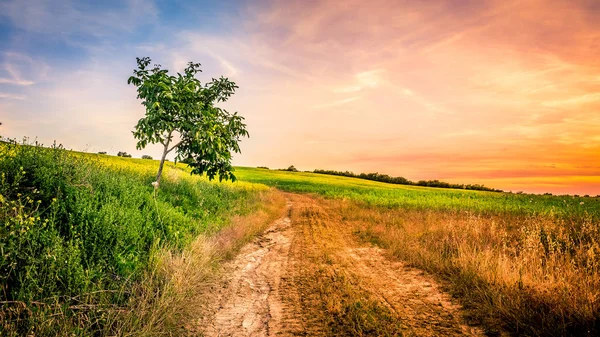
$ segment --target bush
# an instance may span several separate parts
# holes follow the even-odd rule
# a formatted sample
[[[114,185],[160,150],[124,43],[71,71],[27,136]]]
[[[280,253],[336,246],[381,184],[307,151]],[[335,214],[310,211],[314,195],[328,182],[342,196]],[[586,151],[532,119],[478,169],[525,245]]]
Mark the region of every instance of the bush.
[[[297,172],[299,171],[294,167],[296,166],[292,165],[290,166],[286,169],[281,169],[281,171]]]
[[[142,155],[141,159],[142,158],[143,159],[147,159],[151,160],[154,158],[148,155]]]
[[[117,156],[121,157],[130,158],[133,156],[125,152],[119,151],[117,154]]]

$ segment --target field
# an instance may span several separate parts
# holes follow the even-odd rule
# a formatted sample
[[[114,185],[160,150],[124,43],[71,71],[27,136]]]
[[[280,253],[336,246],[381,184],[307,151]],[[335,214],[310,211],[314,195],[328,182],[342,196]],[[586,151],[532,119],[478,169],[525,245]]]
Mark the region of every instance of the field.
[[[238,183],[216,183],[190,174],[186,165],[167,163],[160,189],[153,189],[157,161],[71,152],[57,148],[4,144],[0,145],[0,289],[0,334],[9,336],[92,335],[177,335],[190,330],[189,323],[206,315],[206,304],[223,272],[223,263],[237,256],[239,249],[285,213],[293,225],[283,243],[296,242],[286,255],[297,260],[282,272],[282,294],[297,296],[287,299],[288,316],[314,326],[316,335],[400,335],[409,327],[418,331],[439,313],[433,309],[407,319],[392,306],[380,301],[382,288],[392,291],[396,301],[412,301],[416,295],[398,295],[396,279],[408,277],[422,283],[425,278],[396,268],[400,263],[424,271],[463,304],[470,322],[483,328],[488,335],[568,336],[572,335],[595,336],[600,330],[600,199],[589,197],[534,195],[430,188],[389,184],[338,176],[237,167]],[[260,251],[268,240],[269,230],[255,246]]]
[[[265,186],[250,183],[222,184],[209,182],[169,163],[164,174],[160,190],[155,190],[151,184],[155,179],[156,161],[77,153],[60,149],[0,143],[0,312],[0,336],[42,335],[150,335],[172,330],[194,307],[185,300],[195,301],[189,294],[191,287],[198,287],[212,274],[217,263],[231,254],[255,232],[259,231],[277,216],[282,201]],[[229,241],[215,248],[211,241],[232,226],[237,228],[229,233]]]
[[[442,280],[450,290],[490,332],[508,331],[518,335],[547,336],[596,335],[600,330],[600,198],[517,194],[428,188],[393,185],[343,177],[248,168],[238,168],[237,173],[242,180],[269,185],[291,192],[311,193],[325,197],[329,204],[358,238],[386,249],[390,256],[432,273]]]
[[[482,214],[488,213],[493,214],[501,213],[522,214],[576,218],[592,216],[596,220],[600,215],[600,198],[594,197],[537,195],[489,192],[397,185],[352,178],[319,174],[238,167],[235,172],[242,181],[265,184],[285,191],[305,193],[315,193],[328,198],[349,199],[373,206],[392,208],[401,208],[436,210],[462,210],[476,212]]]

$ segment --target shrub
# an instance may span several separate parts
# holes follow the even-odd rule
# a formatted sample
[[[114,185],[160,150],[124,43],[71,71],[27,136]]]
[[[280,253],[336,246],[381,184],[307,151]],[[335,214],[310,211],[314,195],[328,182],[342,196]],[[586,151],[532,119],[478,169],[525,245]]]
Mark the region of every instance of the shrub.
[[[119,151],[117,154],[117,156],[121,157],[130,158],[133,156],[125,152]]]
[[[282,171],[297,172],[299,171],[294,167],[296,166],[292,165],[290,166],[286,169],[282,169]]]
[[[141,159],[142,158],[143,159],[147,159],[152,160],[153,158],[152,156],[146,155],[142,155]]]

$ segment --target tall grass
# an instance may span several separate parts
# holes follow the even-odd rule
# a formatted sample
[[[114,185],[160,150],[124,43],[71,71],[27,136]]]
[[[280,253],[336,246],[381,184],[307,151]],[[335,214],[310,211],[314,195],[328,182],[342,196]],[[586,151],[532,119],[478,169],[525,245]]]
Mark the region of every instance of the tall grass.
[[[173,166],[167,170],[160,190],[155,190],[151,184],[155,171],[155,162],[73,153],[57,146],[47,148],[10,142],[0,144],[0,335],[91,335],[110,331],[115,313],[127,310],[137,285],[154,265],[157,254],[166,251],[178,252],[189,248],[200,234],[212,235],[228,224],[234,216],[248,214],[260,208],[261,195],[268,191],[267,187],[250,184],[215,184],[189,174]]]
[[[507,330],[519,335],[538,336],[596,336],[600,331],[600,255],[600,232],[597,225],[588,220],[579,226],[557,219],[508,215],[485,216],[458,212],[387,210],[348,204],[342,212],[359,237],[384,247],[393,255],[440,276],[451,284],[451,288],[486,326],[492,330]]]
[[[305,173],[276,172],[243,168],[240,175],[241,179],[269,184],[286,190],[316,193],[332,198],[347,227],[353,228],[358,237],[386,248],[390,254],[431,272],[447,282],[449,287],[491,332],[506,330],[518,335],[533,336],[598,336],[600,332],[600,204],[597,198],[530,195],[422,188],[388,185],[342,177],[328,177]]]

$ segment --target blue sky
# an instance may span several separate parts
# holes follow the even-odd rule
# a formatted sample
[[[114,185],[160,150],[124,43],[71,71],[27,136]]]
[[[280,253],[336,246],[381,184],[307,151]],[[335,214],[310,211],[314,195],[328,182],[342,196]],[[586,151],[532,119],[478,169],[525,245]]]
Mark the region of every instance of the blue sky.
[[[234,165],[279,167],[295,166],[303,170],[319,168],[400,175],[413,180],[438,179],[461,183],[482,183],[497,188],[538,192],[600,194],[600,115],[600,20],[600,8],[594,0],[501,0],[467,1],[360,0],[150,1],[0,0],[0,136],[20,139],[25,136],[50,144],[55,140],[74,150],[128,152],[138,157],[146,153],[158,158],[160,147],[152,146],[137,152],[131,130],[144,113],[134,89],[125,83],[135,66],[135,57],[148,56],[171,71],[181,71],[190,60],[203,65],[202,81],[224,74],[241,87],[225,107],[245,116],[251,136],[241,144],[243,154],[234,157]]]

